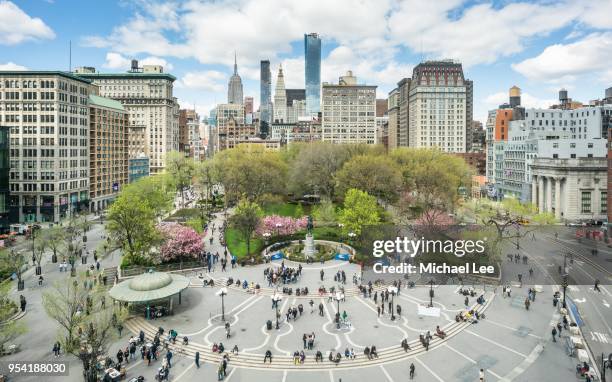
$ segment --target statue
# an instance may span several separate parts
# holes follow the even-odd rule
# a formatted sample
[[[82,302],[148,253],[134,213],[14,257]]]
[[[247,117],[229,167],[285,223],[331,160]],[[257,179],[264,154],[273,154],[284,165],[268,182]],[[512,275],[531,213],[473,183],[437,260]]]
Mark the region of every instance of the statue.
[[[313,220],[311,215],[308,215],[307,218],[307,230],[308,234],[312,234],[313,224]]]

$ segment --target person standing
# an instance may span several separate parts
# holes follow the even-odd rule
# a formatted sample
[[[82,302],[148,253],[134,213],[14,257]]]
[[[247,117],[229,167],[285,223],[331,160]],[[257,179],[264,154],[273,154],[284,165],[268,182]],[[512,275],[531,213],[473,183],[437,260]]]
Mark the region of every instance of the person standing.
[[[410,368],[410,379],[412,380],[414,377],[415,371],[415,367],[414,363],[411,363]]]
[[[171,360],[173,355],[171,351],[172,350],[168,350],[166,354],[166,359],[168,363],[168,368],[169,368],[173,367],[171,365]]]
[[[552,336],[553,342],[557,342],[556,341],[557,330],[556,327],[553,327],[551,332]]]
[[[465,308],[467,309],[469,305],[469,299],[466,295],[464,302]]]
[[[24,312],[26,307],[26,298],[22,295],[20,295],[20,307],[22,312]]]
[[[380,317],[381,311],[381,310],[380,306],[377,306],[377,309],[378,317]]]
[[[200,368],[200,361],[199,363],[200,358],[200,354],[201,353],[197,352],[195,354],[195,364],[198,369]]]

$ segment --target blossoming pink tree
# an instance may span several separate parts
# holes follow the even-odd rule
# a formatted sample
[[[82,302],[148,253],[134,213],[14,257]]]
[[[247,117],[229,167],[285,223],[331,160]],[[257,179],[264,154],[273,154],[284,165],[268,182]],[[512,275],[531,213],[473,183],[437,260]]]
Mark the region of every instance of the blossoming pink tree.
[[[256,235],[263,236],[265,232],[273,235],[290,235],[306,228],[307,224],[307,217],[302,217],[298,219],[276,215],[271,215],[263,218],[260,223],[256,231]]]
[[[202,238],[194,229],[175,223],[164,224],[159,226],[159,230],[163,236],[164,242],[160,249],[161,258],[163,262],[167,262],[182,259],[197,259],[199,255],[203,252],[204,246]]]
[[[436,209],[429,209],[424,212],[416,219],[415,224],[416,226],[426,230],[435,231],[439,231],[444,229],[451,225],[455,224],[454,219],[446,212],[442,210]]]

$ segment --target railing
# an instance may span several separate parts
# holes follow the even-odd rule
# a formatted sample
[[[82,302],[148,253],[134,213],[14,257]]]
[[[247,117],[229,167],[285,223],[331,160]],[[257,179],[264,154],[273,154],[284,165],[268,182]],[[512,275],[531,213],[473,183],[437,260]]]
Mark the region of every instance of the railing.
[[[121,269],[121,277],[131,277],[139,275],[147,272],[151,269],[158,272],[167,272],[178,271],[188,269],[199,268],[203,266],[203,263],[199,261],[193,261],[189,262],[171,263],[166,264],[162,264],[150,266],[132,266]]]

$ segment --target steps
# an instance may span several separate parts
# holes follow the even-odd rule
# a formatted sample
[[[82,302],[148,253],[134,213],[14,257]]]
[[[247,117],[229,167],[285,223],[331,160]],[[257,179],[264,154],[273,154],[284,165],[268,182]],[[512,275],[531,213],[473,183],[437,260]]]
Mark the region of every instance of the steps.
[[[303,364],[295,365],[292,356],[284,355],[273,355],[273,363],[263,364],[264,354],[247,353],[241,352],[237,357],[229,353],[231,366],[242,368],[284,370],[290,369],[311,370],[345,369],[352,368],[367,367],[384,364],[423,354],[427,351],[421,344],[418,338],[409,342],[411,349],[406,352],[400,347],[400,338],[397,344],[398,345],[378,350],[379,357],[369,361],[362,352],[353,360],[348,360],[343,357],[342,361],[338,364],[330,362],[327,358],[327,352],[323,352],[324,361],[318,363],[314,361],[314,356],[309,356]],[[182,346],[181,334],[178,334],[177,345],[169,345],[170,349],[177,355],[182,354],[189,357],[195,357],[195,352],[199,352],[201,362],[212,362],[216,364],[220,362],[222,356],[218,353],[212,353],[210,346],[197,343],[191,341],[187,346]],[[125,328],[137,334],[142,329],[148,339],[153,339],[158,329],[141,317],[136,317],[126,321]],[[445,342],[472,324],[461,322],[452,322],[441,329],[446,332],[446,338],[443,340],[435,336],[430,342],[430,350],[442,346]],[[484,305],[475,304],[472,308],[480,313],[484,312],[491,303],[495,295],[491,294]],[[343,349],[336,349],[337,352],[343,353]],[[225,351],[230,352],[231,348]]]

